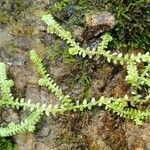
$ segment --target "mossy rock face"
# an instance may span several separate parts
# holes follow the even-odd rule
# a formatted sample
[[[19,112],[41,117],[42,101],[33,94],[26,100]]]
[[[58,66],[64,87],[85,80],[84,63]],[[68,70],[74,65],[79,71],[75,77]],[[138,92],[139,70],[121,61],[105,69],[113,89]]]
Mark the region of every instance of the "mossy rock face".
[[[150,32],[150,23],[149,19],[150,7],[150,1],[148,0],[147,1],[141,0],[135,1],[137,0],[126,0],[128,1],[123,0],[119,1],[109,0],[81,0],[75,3],[66,1],[64,0],[65,1],[57,2],[56,4],[52,10],[53,13],[55,13],[57,9],[57,15],[53,15],[57,18],[61,20],[65,18],[69,18],[67,22],[65,22],[67,28],[71,28],[69,26],[75,25],[84,26],[85,19],[85,15],[88,14],[94,14],[98,12],[108,11],[109,12],[115,15],[116,21],[115,29],[114,27],[110,32],[114,38],[114,47],[140,48],[145,50],[149,48]],[[74,9],[74,13],[73,13],[67,17],[62,17],[62,14],[68,14],[70,10],[71,9],[67,9],[72,5]]]
[[[62,21],[64,21],[64,20],[69,18],[75,11],[75,7],[76,1],[64,0],[58,0],[51,9],[52,10],[50,10],[53,15],[54,16],[58,19]]]
[[[97,98],[103,95],[123,96],[127,91],[124,83],[122,82],[124,78],[124,70],[115,68],[110,64],[106,64],[105,59],[101,58],[98,60],[83,58],[76,56],[71,56],[68,51],[68,46],[65,41],[55,35],[45,33],[46,31],[43,24],[39,22],[32,12],[29,12],[30,8],[27,2],[38,2],[31,0],[26,1],[18,0],[1,0],[3,1],[7,1],[7,8],[2,7],[2,15],[0,7],[0,23],[10,27],[11,25],[11,32],[9,31],[4,32],[5,38],[7,38],[3,44],[4,50],[0,50],[0,54],[3,61],[2,52],[4,52],[5,59],[9,62],[13,63],[13,67],[9,68],[9,79],[12,79],[16,82],[12,92],[15,97],[25,97],[31,99],[35,98],[34,95],[38,95],[41,102],[45,101],[51,103],[48,99],[55,99],[50,95],[46,89],[37,87],[37,83],[38,77],[37,73],[29,62],[28,55],[28,51],[32,48],[34,48],[43,60],[43,62],[47,70],[56,80],[66,94],[71,93],[72,99],[90,99],[92,96]],[[16,136],[14,142],[16,147],[21,147],[23,143],[27,144],[28,140],[31,145],[35,144],[36,150],[49,149],[58,149],[62,150],[73,149],[99,149],[103,146],[108,149],[116,149],[120,148],[129,149],[139,148],[139,140],[143,145],[143,149],[149,142],[149,124],[141,131],[137,130],[129,123],[109,113],[102,111],[98,108],[91,111],[87,111],[80,113],[69,113],[57,118],[52,118],[46,117],[44,121],[39,123],[40,126],[34,134],[27,134]],[[79,34],[84,31],[86,14],[96,14],[96,12],[100,12],[107,11],[114,15],[117,22],[114,28],[110,30],[114,40],[112,47],[115,50],[117,46],[122,46],[127,45],[128,47],[149,48],[146,42],[149,37],[145,36],[149,31],[149,22],[145,20],[148,18],[148,2],[145,2],[133,0],[120,1],[110,0],[65,0],[52,0],[49,2],[56,1],[61,4],[65,3],[55,16],[55,18],[61,25],[72,33],[78,41]],[[13,150],[13,145],[10,140],[0,138],[0,150]],[[42,7],[47,0],[38,0],[42,4],[38,7],[42,10],[36,8],[34,12],[39,13],[38,17],[42,15],[42,12],[47,11],[47,5]],[[14,4],[15,10],[12,14],[10,8],[8,4]],[[18,113],[22,115],[19,117],[23,120],[26,114],[21,111]],[[140,141],[141,137],[146,137],[146,140]],[[17,140],[22,142],[17,144]],[[61,18],[61,14],[65,19]],[[137,22],[133,20],[137,18]],[[77,35],[74,31],[78,31]],[[57,6],[54,12],[57,11]],[[125,50],[121,52],[125,53]],[[72,13],[69,8],[71,8]],[[24,27],[24,22],[26,23]],[[32,143],[30,139],[34,142]]]

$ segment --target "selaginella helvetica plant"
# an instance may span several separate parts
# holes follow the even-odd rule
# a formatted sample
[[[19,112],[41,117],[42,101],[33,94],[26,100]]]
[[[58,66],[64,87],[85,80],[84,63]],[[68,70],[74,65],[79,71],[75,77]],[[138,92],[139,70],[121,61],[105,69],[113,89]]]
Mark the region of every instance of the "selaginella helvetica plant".
[[[78,45],[80,44],[76,42],[70,32],[65,30],[63,27],[56,22],[51,14],[47,15],[43,15],[42,19],[47,25],[47,32],[49,33],[58,35],[62,39],[66,41],[69,46],[68,52],[72,55],[79,55],[88,59],[92,59],[94,57],[98,58],[101,56],[105,57],[109,63],[113,63],[115,65],[119,64],[126,66],[127,74],[125,80],[131,87],[130,95],[124,95],[124,97],[117,98],[115,97],[106,97],[102,96],[98,99],[92,98],[88,100],[86,99],[82,100],[82,102],[77,100],[73,101],[69,95],[65,95],[62,90],[47,72],[42,62],[42,58],[39,57],[34,50],[30,50],[30,57],[32,61],[35,65],[39,74],[39,86],[45,86],[52,93],[57,97],[60,102],[59,105],[55,105],[49,104],[49,105],[37,103],[32,103],[32,100],[28,100],[16,98],[14,98],[11,92],[11,89],[14,84],[12,80],[7,79],[5,63],[0,62],[0,88],[1,92],[0,103],[0,107],[12,107],[18,109],[23,108],[23,109],[31,112],[29,116],[19,124],[11,123],[6,127],[0,127],[0,136],[4,137],[13,135],[22,132],[29,131],[33,131],[37,122],[39,121],[42,115],[53,115],[62,114],[68,111],[84,111],[87,109],[91,110],[93,106],[104,106],[105,109],[117,114],[121,117],[133,120],[137,125],[141,125],[144,121],[149,119],[150,115],[150,109],[140,109],[143,104],[149,104],[150,96],[150,56],[149,52],[144,54],[138,53],[137,55],[131,54],[113,53],[108,50],[106,50],[110,41],[114,39],[107,33],[101,37],[102,41],[99,44],[97,49],[83,48]],[[144,85],[147,89],[143,97],[141,93]],[[137,65],[141,63],[143,62],[144,66],[139,70]]]

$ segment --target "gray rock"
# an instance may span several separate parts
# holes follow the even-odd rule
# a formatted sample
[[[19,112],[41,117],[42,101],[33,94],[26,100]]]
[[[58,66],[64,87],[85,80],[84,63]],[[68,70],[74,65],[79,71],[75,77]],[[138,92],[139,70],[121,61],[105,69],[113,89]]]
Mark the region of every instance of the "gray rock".
[[[43,143],[39,142],[38,143],[37,141],[35,150],[55,150],[50,148],[50,147]]]
[[[14,56],[14,57],[12,61],[12,65],[15,66],[20,66],[24,67],[25,64],[27,60],[27,57],[25,55],[17,54],[15,55]]]
[[[54,105],[59,103],[56,97],[52,94],[51,93],[50,91],[46,91],[48,90],[44,88],[42,89],[39,88],[38,85],[28,85],[26,88],[26,97],[27,101],[29,99],[31,99],[33,103],[37,103],[40,102],[41,104],[45,104],[49,105],[47,104],[52,104]]]
[[[15,123],[19,123],[19,117],[18,113],[13,110],[9,108],[10,109],[5,109],[7,110],[3,111],[1,116],[2,116],[3,121],[7,122],[8,123],[13,123],[11,122]]]
[[[128,146],[128,149],[131,150],[150,150],[150,127],[149,123],[145,123],[142,127],[138,127],[133,124],[132,124],[129,122],[128,121],[125,125],[125,129],[128,131],[125,133]]]
[[[10,33],[9,33],[7,28],[5,27],[0,27],[0,48],[3,47],[9,43],[13,38],[13,35],[12,37]]]
[[[104,90],[107,85],[107,84],[113,75],[113,67],[112,67],[108,65],[104,65],[102,66],[95,71],[93,75],[94,77],[94,79],[92,81],[92,86],[91,84],[92,90],[92,96],[97,98],[101,96]]]
[[[86,142],[88,143],[89,149],[94,150],[127,150],[126,145],[126,143],[124,133],[125,133],[121,123],[119,119],[118,120],[112,117],[111,116],[110,114],[105,111],[99,111],[92,117],[90,121],[81,131],[85,137]]]
[[[15,143],[14,148],[16,150],[35,150],[35,138],[33,134],[31,133],[21,133],[23,134],[19,134],[13,137]]]

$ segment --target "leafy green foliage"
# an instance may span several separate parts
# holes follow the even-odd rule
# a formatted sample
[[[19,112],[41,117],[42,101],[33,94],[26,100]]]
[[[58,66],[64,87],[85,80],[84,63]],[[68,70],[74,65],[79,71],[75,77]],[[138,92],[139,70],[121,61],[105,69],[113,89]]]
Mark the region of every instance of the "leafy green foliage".
[[[49,15],[43,15],[42,19],[48,26],[48,27],[47,31],[53,34],[53,33],[57,34],[60,38],[64,39],[70,46],[69,50],[68,50],[70,54],[75,55],[77,54],[83,56],[81,57],[89,56],[89,58],[92,58],[94,56],[98,57],[103,56],[107,58],[108,62],[112,62],[111,61],[116,64],[119,63],[122,65],[123,64],[127,62],[134,62],[138,63],[143,62],[150,62],[150,57],[149,52],[148,52],[144,54],[138,53],[138,55],[136,56],[133,54],[129,55],[129,54],[124,55],[124,57],[122,53],[116,54],[118,53],[115,53],[111,54],[111,51],[105,51],[105,48],[106,50],[108,44],[112,39],[112,37],[107,33],[100,38],[102,38],[102,42],[99,45],[97,50],[95,49],[90,50],[90,48],[88,47],[85,49],[81,48],[78,42],[77,44],[73,38],[73,37],[69,31],[67,31],[56,22],[51,14],[47,14]]]
[[[43,64],[42,63],[42,59],[38,57],[38,56],[34,50],[31,50],[30,53],[30,57],[34,64],[36,65],[38,72],[41,76],[41,78],[39,80],[39,85],[42,86],[46,86],[60,101],[66,101],[67,98],[68,100],[69,102],[70,100],[68,95],[66,95],[65,97],[61,89],[54,81],[49,75],[46,71],[46,70]]]
[[[131,54],[127,54],[123,55],[122,53],[112,53],[108,50],[106,51],[107,46],[110,41],[112,41],[112,37],[107,33],[102,36],[102,42],[99,44],[97,49],[92,49],[92,50],[88,47],[84,49],[78,45],[80,44],[78,42],[77,44],[73,38],[73,37],[69,31],[67,31],[58,24],[54,19],[52,15],[44,15],[42,19],[47,24],[46,20],[50,20],[48,21],[54,23],[50,25],[48,24],[48,32],[57,34],[60,38],[64,39],[71,46],[68,50],[71,55],[80,55],[83,57],[87,56],[90,58],[95,57],[100,58],[98,57],[102,56],[106,57],[107,61],[116,64],[126,65],[127,73],[126,80],[130,85],[131,83],[131,94],[133,94],[130,99],[132,100],[129,100],[136,103],[138,102],[142,102],[143,104],[142,96],[136,92],[138,89],[142,90],[142,86],[147,85],[149,90],[149,81],[150,83],[149,73],[150,69],[149,68],[150,60],[150,56],[149,52],[148,52],[144,54],[138,53],[137,55]],[[128,115],[131,113],[124,112],[125,110],[130,111],[127,109],[123,108],[123,109],[119,114],[119,111],[116,112],[121,116],[128,117],[133,119],[135,117]],[[145,63],[145,67],[138,71],[138,65],[141,63]],[[145,98],[147,102],[148,100],[149,94],[147,91],[147,95]],[[135,112],[137,111],[135,110],[129,109],[131,110]],[[139,119],[135,119],[137,123],[137,121]]]
[[[12,96],[11,92],[11,88],[13,85],[13,80],[7,80],[6,69],[5,64],[0,62],[0,88],[1,92],[0,107],[12,107],[18,109],[22,108],[31,112],[29,116],[19,124],[10,123],[7,127],[0,127],[0,136],[4,137],[13,135],[18,133],[23,132],[29,131],[30,132],[34,130],[36,124],[44,114],[49,116],[51,114],[55,115],[58,114],[62,114],[67,111],[83,111],[87,109],[91,110],[94,106],[104,106],[106,110],[108,110],[122,117],[131,119],[138,125],[142,125],[143,121],[150,118],[150,109],[140,109],[143,103],[149,103],[150,97],[150,56],[148,52],[144,54],[138,53],[137,55],[131,54],[132,55],[127,54],[123,55],[122,53],[111,53],[111,51],[106,51],[107,46],[112,39],[111,35],[107,33],[102,36],[102,41],[99,45],[97,49],[83,48],[79,46],[79,43],[76,43],[71,34],[71,33],[62,28],[54,19],[51,15],[44,15],[42,19],[48,26],[48,32],[57,34],[68,43],[70,47],[68,51],[72,55],[79,55],[83,57],[87,57],[91,58],[95,57],[99,58],[101,56],[106,57],[106,60],[115,64],[125,65],[127,70],[127,74],[126,79],[127,83],[131,85],[131,93],[122,97],[118,98],[114,97],[106,97],[102,96],[96,101],[94,97],[89,100],[85,99],[81,102],[77,100],[76,103],[71,99],[69,95],[64,95],[62,90],[55,82],[50,76],[47,72],[41,59],[34,50],[30,50],[30,57],[32,61],[36,67],[40,77],[39,81],[39,85],[47,87],[49,91],[55,95],[59,101],[59,104],[54,105],[50,104],[49,105],[37,103],[36,104],[32,103],[32,100],[16,99]],[[147,86],[148,91],[145,91],[144,95],[145,96],[141,95],[143,86]],[[143,63],[144,67],[139,70],[138,67],[139,63]],[[129,108],[129,102],[131,106]]]
[[[13,81],[11,80],[7,80],[6,73],[6,69],[4,64],[2,63],[0,63],[0,86],[2,94],[2,99],[7,101],[8,100],[13,100],[13,99],[10,88],[13,86]]]
[[[11,143],[11,141],[7,139],[3,138],[0,137],[0,149],[3,150],[13,150],[14,148],[13,147],[13,143]]]
[[[53,8],[53,11],[61,11],[69,4],[70,0],[61,0],[60,2],[56,2]]]
[[[18,133],[28,131],[30,132],[34,130],[35,128],[35,124],[39,121],[42,111],[41,112],[39,108],[38,110],[30,114],[29,117],[27,117],[24,121],[23,123],[23,121],[19,124],[10,123],[8,126],[9,127],[0,128],[0,136],[5,137],[14,135]]]

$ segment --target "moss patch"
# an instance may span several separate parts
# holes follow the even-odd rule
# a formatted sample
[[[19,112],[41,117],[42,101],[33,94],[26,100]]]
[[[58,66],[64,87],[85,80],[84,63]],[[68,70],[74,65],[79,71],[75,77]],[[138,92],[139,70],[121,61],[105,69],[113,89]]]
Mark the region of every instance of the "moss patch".
[[[70,29],[69,28],[74,25],[79,25],[84,26],[84,15],[87,13],[93,13],[105,11],[108,11],[114,14],[116,18],[116,24],[115,28],[111,31],[111,33],[114,39],[114,48],[118,47],[118,48],[122,47],[133,48],[149,49],[149,43],[150,37],[149,32],[150,34],[150,20],[149,16],[150,10],[150,1],[148,0],[125,0],[118,1],[112,0],[100,0],[102,1],[96,0],[79,0],[78,3],[73,4],[75,8],[75,12],[65,24],[66,28]],[[68,0],[66,1],[68,2],[57,2],[53,10],[54,14],[58,9],[57,13],[63,13],[65,7],[66,8],[69,4]]]
[[[0,138],[0,150],[13,150],[14,148],[13,143],[11,143],[11,141],[5,138]]]

